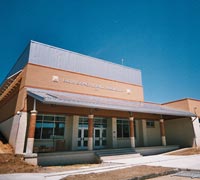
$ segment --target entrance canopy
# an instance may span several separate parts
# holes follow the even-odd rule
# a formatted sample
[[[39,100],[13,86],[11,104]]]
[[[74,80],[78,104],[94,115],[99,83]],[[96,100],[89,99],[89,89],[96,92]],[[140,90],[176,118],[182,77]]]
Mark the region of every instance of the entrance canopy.
[[[47,90],[32,88],[27,88],[27,91],[28,95],[45,104],[51,104],[67,106],[82,107],[90,108],[94,108],[110,110],[114,110],[131,112],[146,113],[164,115],[180,116],[187,117],[192,117],[196,116],[196,115],[187,111],[183,111],[178,109],[171,108],[158,104],[149,103],[145,102],[140,102],[124,100],[110,98],[93,96],[91,95],[80,94],[72,93]]]

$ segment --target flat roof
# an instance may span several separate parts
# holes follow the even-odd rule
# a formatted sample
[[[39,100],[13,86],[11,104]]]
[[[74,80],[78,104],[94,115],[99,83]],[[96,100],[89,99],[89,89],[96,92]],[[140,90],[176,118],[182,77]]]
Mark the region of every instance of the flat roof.
[[[171,108],[157,104],[146,103],[144,102],[139,102],[109,98],[100,97],[96,96],[79,94],[74,93],[62,92],[32,88],[27,88],[27,91],[28,95],[45,104],[52,104],[68,106],[80,107],[95,108],[111,110],[115,110],[132,112],[147,113],[163,115],[169,115],[178,116],[189,117],[196,116],[196,115],[190,112],[176,109],[175,108]]]

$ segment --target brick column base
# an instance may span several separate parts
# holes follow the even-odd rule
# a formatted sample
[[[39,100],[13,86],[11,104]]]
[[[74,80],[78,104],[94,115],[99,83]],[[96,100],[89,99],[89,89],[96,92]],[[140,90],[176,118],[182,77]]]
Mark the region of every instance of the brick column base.
[[[36,119],[37,115],[37,111],[33,110],[32,112],[31,110],[30,121],[28,135],[27,141],[26,152],[27,154],[31,154],[33,153],[34,139],[35,131]]]
[[[93,123],[94,115],[88,115],[88,150],[91,151],[93,150]]]
[[[135,148],[135,143],[134,130],[134,117],[129,117],[129,121],[130,131],[130,136],[131,148]]]
[[[160,127],[161,137],[162,145],[165,146],[166,146],[166,138],[165,134],[164,121],[163,119],[160,119]]]

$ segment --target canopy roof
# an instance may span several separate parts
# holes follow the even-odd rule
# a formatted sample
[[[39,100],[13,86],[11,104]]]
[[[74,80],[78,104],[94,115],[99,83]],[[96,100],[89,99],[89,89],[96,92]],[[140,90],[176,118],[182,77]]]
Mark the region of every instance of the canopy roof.
[[[158,104],[149,103],[145,102],[140,102],[124,100],[110,98],[93,96],[91,95],[77,94],[73,93],[63,92],[47,90],[32,88],[27,88],[27,91],[28,95],[45,104],[52,104],[68,106],[83,107],[91,108],[95,108],[111,110],[115,110],[132,112],[147,113],[163,115],[169,115],[178,116],[189,117],[196,116],[196,115],[190,112],[177,109],[171,108]]]

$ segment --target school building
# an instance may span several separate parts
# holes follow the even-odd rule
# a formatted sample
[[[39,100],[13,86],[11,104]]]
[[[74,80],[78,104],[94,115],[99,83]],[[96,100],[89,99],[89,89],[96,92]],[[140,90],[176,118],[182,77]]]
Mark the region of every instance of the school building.
[[[16,154],[24,154],[28,157],[35,157],[47,154],[51,156],[69,152],[70,153],[76,152],[76,159],[85,153],[94,152],[107,149],[112,150],[129,148],[135,151],[138,149],[148,147],[168,147],[175,145],[182,147],[200,146],[200,128],[199,124],[200,110],[200,101],[193,99],[184,99],[163,104],[150,103],[144,101],[142,78],[140,70],[116,64],[62,49],[37,42],[31,41],[21,55],[1,85],[0,90],[0,131],[7,139],[14,149]],[[90,158],[88,154],[84,158]]]

